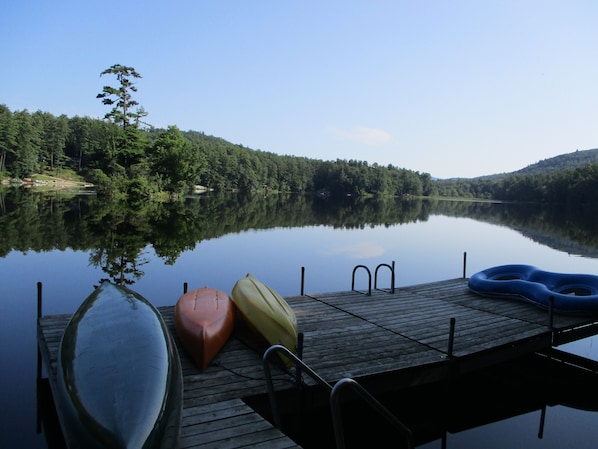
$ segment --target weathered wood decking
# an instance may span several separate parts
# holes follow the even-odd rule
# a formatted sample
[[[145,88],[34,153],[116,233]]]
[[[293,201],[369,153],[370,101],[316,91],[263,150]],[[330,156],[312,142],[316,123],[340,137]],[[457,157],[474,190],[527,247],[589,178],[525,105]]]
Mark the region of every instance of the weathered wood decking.
[[[371,390],[398,389],[429,382],[439,381],[526,354],[549,349],[554,346],[598,333],[598,317],[549,316],[548,312],[522,301],[484,298],[469,292],[466,279],[451,280],[399,288],[393,293],[374,290],[371,296],[354,291],[290,297],[286,298],[296,313],[300,331],[304,336],[303,361],[331,384],[345,377],[354,378]],[[199,373],[179,345],[184,372],[184,411],[181,435],[181,448],[235,448],[242,447],[295,448],[300,447],[247,405],[242,399],[267,392],[261,356],[239,330],[204,373]],[[60,339],[69,315],[40,317],[38,327],[39,343],[51,387],[55,383],[56,360]],[[274,370],[275,390],[280,391],[293,388],[293,377],[282,371]],[[161,307],[160,311],[174,334],[173,307]],[[308,378],[304,378],[306,386],[315,384]],[[454,331],[451,338],[451,318]]]

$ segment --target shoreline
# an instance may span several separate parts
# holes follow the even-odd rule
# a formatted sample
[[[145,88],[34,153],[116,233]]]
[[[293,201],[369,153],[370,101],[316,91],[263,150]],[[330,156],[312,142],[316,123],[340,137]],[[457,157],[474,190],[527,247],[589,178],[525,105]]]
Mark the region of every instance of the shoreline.
[[[81,181],[76,181],[44,175],[41,178],[37,176],[19,179],[15,179],[5,178],[1,180],[0,184],[5,187],[18,187],[51,190],[76,189],[87,189],[95,187],[92,183]]]

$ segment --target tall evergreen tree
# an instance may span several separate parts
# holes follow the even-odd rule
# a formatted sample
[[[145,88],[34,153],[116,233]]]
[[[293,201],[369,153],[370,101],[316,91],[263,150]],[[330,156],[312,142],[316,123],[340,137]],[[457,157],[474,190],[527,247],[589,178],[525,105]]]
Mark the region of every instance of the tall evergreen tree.
[[[108,174],[116,184],[122,185],[116,190],[124,190],[130,193],[133,185],[137,196],[146,196],[148,192],[143,192],[148,186],[146,176],[146,156],[145,152],[147,148],[146,140],[139,129],[140,119],[147,114],[142,107],[133,112],[133,107],[138,106],[138,102],[132,99],[131,92],[138,92],[132,80],[142,77],[133,67],[116,64],[103,71],[100,76],[110,74],[115,75],[119,83],[119,87],[104,86],[103,91],[96,96],[106,105],[114,107],[105,115],[105,119],[110,120],[123,130],[115,141],[115,146],[106,148],[109,154],[107,158]],[[115,190],[113,185],[110,190]],[[129,180],[123,183],[125,179]]]
[[[144,109],[140,108],[135,111],[131,109],[140,104],[132,99],[131,92],[137,92],[137,88],[131,79],[138,79],[142,76],[132,67],[115,64],[101,73],[100,76],[111,74],[115,75],[120,85],[119,87],[104,86],[102,92],[98,94],[96,98],[102,99],[102,103],[106,105],[113,106],[112,110],[105,115],[105,119],[110,120],[124,128],[128,127],[131,123],[131,119],[136,126],[142,117],[147,115]]]
[[[50,169],[61,168],[67,158],[65,154],[65,148],[69,130],[68,123],[68,119],[66,115],[62,115],[57,117],[47,112],[42,112],[40,116],[42,126],[41,157],[43,164],[48,166]]]
[[[41,113],[34,113],[31,116],[27,110],[15,112],[14,116],[16,125],[16,142],[14,160],[8,162],[7,167],[15,177],[20,178],[29,177],[38,170],[39,164],[40,146],[42,129]]]
[[[13,116],[9,108],[4,105],[0,105],[0,174],[5,170],[7,159],[9,154],[15,154],[17,130]]]

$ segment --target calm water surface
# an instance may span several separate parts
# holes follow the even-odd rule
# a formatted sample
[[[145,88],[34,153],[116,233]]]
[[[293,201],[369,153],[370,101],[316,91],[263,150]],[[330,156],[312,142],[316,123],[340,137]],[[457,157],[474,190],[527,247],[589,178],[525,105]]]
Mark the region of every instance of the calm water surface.
[[[378,264],[395,262],[397,286],[462,277],[465,252],[467,276],[494,265],[514,263],[532,264],[548,271],[598,273],[598,260],[590,255],[595,250],[590,247],[581,255],[562,250],[563,244],[549,246],[523,226],[511,226],[477,218],[447,215],[432,208],[420,219],[384,224],[368,223],[356,227],[314,223],[298,226],[272,224],[266,230],[257,227],[229,232],[203,239],[183,250],[173,263],[167,264],[163,256],[159,257],[150,242],[142,247],[137,258],[139,269],[143,272],[131,287],[146,297],[156,306],[171,305],[178,299],[186,281],[191,289],[207,285],[230,292],[236,280],[250,272],[285,296],[300,294],[301,267],[305,267],[305,293],[350,290],[352,268],[360,264],[374,269]],[[34,249],[21,247],[9,250],[0,260],[0,325],[2,370],[0,420],[0,446],[4,448],[48,448],[45,431],[38,429],[36,400],[36,282],[43,282],[43,314],[72,313],[91,292],[100,279],[108,277],[100,265],[91,262],[93,249],[73,250],[68,242],[57,249]],[[562,447],[591,448],[598,442],[598,413],[557,405],[546,409],[543,437],[538,438],[541,410],[448,435],[444,444],[450,448],[553,448]],[[591,339],[565,346],[568,350],[598,361],[598,343]],[[437,440],[421,446],[427,448],[441,448],[444,442]]]

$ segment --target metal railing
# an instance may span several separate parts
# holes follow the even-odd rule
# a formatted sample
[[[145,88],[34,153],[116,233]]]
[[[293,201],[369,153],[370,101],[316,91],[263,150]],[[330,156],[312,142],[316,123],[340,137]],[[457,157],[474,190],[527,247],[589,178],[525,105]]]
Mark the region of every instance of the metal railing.
[[[281,429],[281,421],[274,389],[269,361],[270,355],[278,353],[282,353],[304,371],[320,385],[332,391],[332,386],[322,378],[314,371],[293,353],[285,347],[281,345],[273,345],[264,352],[263,359],[263,366],[267,384],[269,399],[273,417],[274,425],[279,429]]]
[[[395,291],[395,263],[393,260],[391,264],[382,263],[378,265],[375,269],[374,274],[374,290],[383,290],[378,288],[378,271],[382,268],[388,268],[390,271],[390,286],[388,290],[393,295]],[[352,277],[351,290],[355,292],[355,276],[358,269],[365,269],[368,277],[368,288],[367,295],[371,297],[372,289],[372,275],[370,270],[367,266],[363,265],[356,265],[353,269],[352,273]]]
[[[340,393],[345,388],[350,387],[358,393],[360,397],[373,407],[375,411],[383,417],[398,430],[406,438],[409,449],[414,447],[413,440],[413,436],[411,431],[354,379],[344,378],[337,382],[334,387],[325,380],[287,348],[281,345],[273,345],[264,352],[263,359],[263,364],[267,385],[269,398],[274,424],[279,430],[282,430],[281,419],[275,393],[269,360],[273,354],[280,353],[295,362],[297,369],[300,369],[306,373],[321,386],[325,387],[330,393],[330,404],[336,444],[338,449],[345,449],[344,431],[342,421]]]
[[[391,275],[390,282],[391,284],[389,290],[391,294],[395,294],[395,262],[393,261],[391,262],[393,263],[389,264],[382,263],[377,266],[375,270],[374,281],[374,289],[378,289],[377,284],[378,276],[378,272],[380,268],[385,267],[389,269],[390,271],[390,277]]]
[[[358,269],[361,268],[365,269],[367,273],[368,277],[368,290],[367,295],[371,297],[372,286],[371,288],[372,281],[371,277],[372,279],[371,273],[368,267],[364,265],[358,265],[354,267],[352,274],[352,279],[351,290],[355,292],[355,274]]]
[[[407,449],[411,449],[415,446],[412,431],[400,421],[355,380],[350,378],[343,378],[336,383],[331,392],[331,409],[337,449],[345,449],[344,430],[342,420],[340,397],[340,393],[342,390],[350,387],[363,399],[379,414],[383,417],[404,436],[407,441]]]

